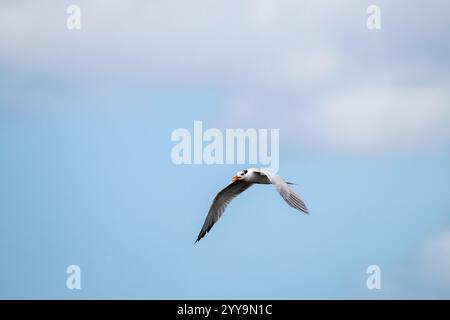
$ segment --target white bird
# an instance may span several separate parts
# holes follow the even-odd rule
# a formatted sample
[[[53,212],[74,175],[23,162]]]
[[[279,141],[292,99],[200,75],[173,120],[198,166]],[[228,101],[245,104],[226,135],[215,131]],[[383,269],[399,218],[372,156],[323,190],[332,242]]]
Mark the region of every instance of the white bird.
[[[286,182],[280,177],[274,173],[267,170],[263,170],[251,168],[246,170],[240,171],[232,178],[232,183],[218,193],[214,199],[202,228],[197,238],[196,242],[200,241],[211,229],[221,216],[230,202],[236,197],[254,184],[273,184],[284,200],[292,207],[304,213],[309,214],[308,210],[303,200],[288,186],[294,184],[292,183]]]

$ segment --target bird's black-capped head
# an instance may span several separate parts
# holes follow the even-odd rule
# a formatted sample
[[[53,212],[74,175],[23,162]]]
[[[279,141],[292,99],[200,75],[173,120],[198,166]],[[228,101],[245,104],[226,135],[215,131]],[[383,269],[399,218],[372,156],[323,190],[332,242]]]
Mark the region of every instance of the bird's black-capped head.
[[[238,171],[234,177],[232,178],[233,182],[235,182],[239,180],[243,180],[248,173],[248,170],[244,170],[242,171]]]

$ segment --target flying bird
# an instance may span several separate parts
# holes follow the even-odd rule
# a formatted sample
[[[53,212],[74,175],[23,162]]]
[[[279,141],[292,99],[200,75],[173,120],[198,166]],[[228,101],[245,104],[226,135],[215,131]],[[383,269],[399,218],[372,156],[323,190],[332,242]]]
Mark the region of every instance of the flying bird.
[[[197,238],[196,242],[200,241],[211,229],[216,222],[217,222],[224,212],[229,203],[236,197],[254,184],[273,184],[283,199],[292,207],[304,213],[309,214],[308,209],[303,201],[292,189],[289,185],[294,184],[289,182],[285,182],[281,177],[270,171],[251,168],[246,170],[240,171],[232,178],[232,183],[219,192],[214,199],[202,228]]]

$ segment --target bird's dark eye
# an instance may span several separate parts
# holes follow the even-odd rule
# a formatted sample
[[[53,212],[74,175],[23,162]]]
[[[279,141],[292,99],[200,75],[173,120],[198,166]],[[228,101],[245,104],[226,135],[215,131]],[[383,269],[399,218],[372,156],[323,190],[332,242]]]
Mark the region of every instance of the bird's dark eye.
[[[244,170],[243,173],[244,175],[247,174],[248,170]]]

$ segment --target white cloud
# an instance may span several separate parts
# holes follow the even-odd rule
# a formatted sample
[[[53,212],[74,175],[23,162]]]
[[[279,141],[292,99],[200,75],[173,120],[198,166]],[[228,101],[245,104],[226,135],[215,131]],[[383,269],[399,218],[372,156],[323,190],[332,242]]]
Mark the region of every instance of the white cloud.
[[[313,129],[319,136],[325,146],[338,150],[361,153],[409,151],[431,147],[447,142],[450,138],[450,97],[446,90],[416,88],[407,90],[397,89],[377,89],[372,88],[342,93],[325,100],[318,108],[314,115],[315,120]]]
[[[417,6],[427,10],[417,10],[411,2],[382,2],[383,28],[378,32],[368,31],[365,24],[367,3],[359,1],[322,1],[266,0],[213,2],[201,0],[185,3],[177,1],[80,1],[76,4],[82,9],[82,30],[73,32],[65,28],[67,2],[42,1],[38,7],[33,1],[1,1],[0,6],[0,65],[13,66],[13,76],[23,78],[4,81],[6,86],[16,86],[5,91],[15,94],[22,91],[30,68],[39,71],[31,74],[48,74],[55,79],[81,79],[77,84],[92,87],[107,81],[132,81],[172,88],[181,85],[199,88],[213,88],[223,93],[229,101],[229,109],[222,119],[233,126],[244,125],[280,128],[294,146],[339,152],[368,154],[384,152],[402,152],[444,145],[450,141],[449,95],[446,91],[450,76],[447,70],[450,47],[434,34],[449,21],[448,4],[441,2],[426,3],[416,2]],[[242,114],[250,115],[244,120]]]
[[[446,299],[450,298],[450,227],[448,224],[427,236],[415,247],[410,255],[395,265],[391,265],[388,271],[384,272],[383,280],[383,293],[387,298],[404,299]]]
[[[314,49],[312,50],[305,50],[301,51],[293,50],[288,50],[283,60],[285,61],[285,73],[292,83],[298,85],[300,84],[306,86],[313,84],[317,85],[319,81],[322,81],[331,77],[334,76],[338,66],[337,55],[330,49]]]
[[[418,272],[425,283],[431,285],[450,289],[450,228],[448,227],[443,229],[427,238],[421,246],[418,255]]]
[[[0,3],[0,56],[5,62],[21,64],[25,66],[37,64],[55,73],[87,74],[96,75],[124,73],[171,84],[182,83],[212,84],[240,91],[244,86],[255,87],[283,86],[299,79],[306,84],[309,77],[318,79],[334,67],[335,59],[333,52],[324,50],[323,42],[333,37],[334,32],[326,31],[333,22],[342,23],[342,10],[354,12],[353,6],[345,1],[333,6],[327,3],[325,11],[319,4],[269,0],[244,2],[240,1],[213,2],[201,0],[185,3],[177,1],[139,1],[133,2],[96,0],[98,1],[80,1],[82,29],[77,32],[70,32],[65,28],[66,6],[70,3],[42,1],[38,7],[32,2],[7,1]]]
[[[450,95],[445,89],[433,88],[413,88],[409,89],[395,88],[360,88],[356,86],[352,91],[338,92],[328,97],[302,102],[296,97],[286,99],[284,104],[276,105],[276,97],[268,100],[259,100],[254,96],[247,97],[243,96],[235,97],[229,103],[229,118],[224,121],[228,123],[236,122],[239,126],[248,127],[257,126],[282,128],[281,134],[291,146],[307,150],[324,151],[356,155],[390,154],[431,150],[447,145],[450,140]],[[255,114],[258,119],[255,123]]]

